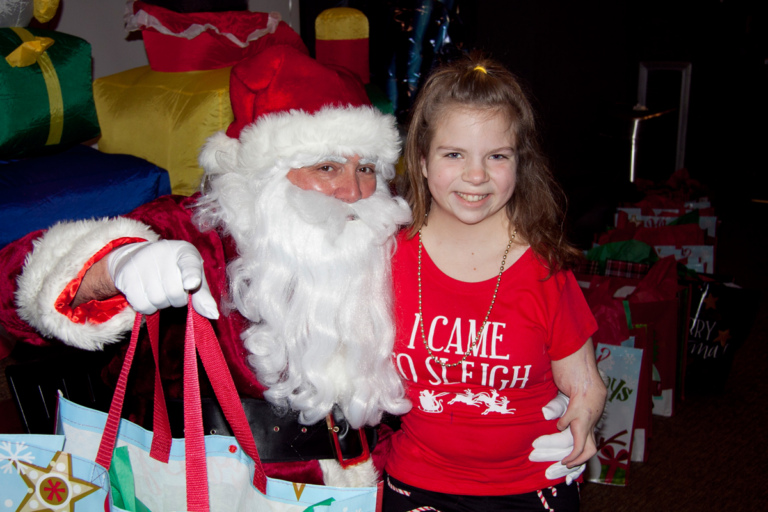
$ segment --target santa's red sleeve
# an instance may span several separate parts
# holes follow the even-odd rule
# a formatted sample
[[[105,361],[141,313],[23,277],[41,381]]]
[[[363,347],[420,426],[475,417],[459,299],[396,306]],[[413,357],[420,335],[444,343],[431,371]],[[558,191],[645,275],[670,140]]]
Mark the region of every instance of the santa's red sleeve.
[[[69,284],[78,283],[85,271],[94,261],[95,256],[117,241],[157,240],[158,236],[144,223],[125,218],[60,222],[47,230],[32,233],[4,247],[0,253],[0,273],[3,277],[0,286],[0,322],[9,334],[19,340],[38,345],[46,344],[45,338],[57,338],[69,345],[90,350],[101,349],[105,344],[118,340],[121,333],[131,329],[135,312],[114,302],[109,318],[103,315],[99,322],[82,321],[85,309],[75,312],[70,308],[60,306]],[[5,356],[11,348],[6,340],[5,349]]]
[[[48,339],[57,339],[68,345],[88,350],[101,350],[105,344],[119,341],[122,334],[131,329],[135,314],[122,296],[106,301],[93,301],[73,309],[70,305],[85,271],[112,249],[122,244],[168,238],[192,241],[201,234],[192,226],[191,213],[188,207],[191,199],[167,196],[140,207],[127,216],[59,223],[48,229],[32,233],[4,247],[0,253],[0,323],[12,337],[20,341],[38,345],[46,344]],[[11,347],[7,339],[0,352],[0,356],[7,355]]]

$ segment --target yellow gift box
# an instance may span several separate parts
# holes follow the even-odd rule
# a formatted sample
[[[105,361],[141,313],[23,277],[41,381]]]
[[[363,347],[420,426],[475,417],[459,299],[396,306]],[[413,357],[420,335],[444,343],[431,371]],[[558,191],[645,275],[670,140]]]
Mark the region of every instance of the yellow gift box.
[[[168,73],[154,71],[148,66],[143,66],[94,80],[94,98],[102,136],[99,142],[99,149],[104,152],[129,154],[143,158],[169,171],[173,194],[190,195],[198,190],[203,171],[198,164],[198,154],[206,139],[218,131],[226,129],[233,119],[229,96],[229,79],[231,67],[212,70]]]

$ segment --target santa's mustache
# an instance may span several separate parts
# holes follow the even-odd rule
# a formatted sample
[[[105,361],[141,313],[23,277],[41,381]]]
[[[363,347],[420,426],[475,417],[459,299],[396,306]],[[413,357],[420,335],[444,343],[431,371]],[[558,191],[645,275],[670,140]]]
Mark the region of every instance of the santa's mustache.
[[[375,193],[368,198],[359,200],[353,203],[348,203],[317,191],[305,190],[295,186],[288,187],[285,192],[287,205],[294,210],[300,219],[309,225],[316,226],[326,232],[329,239],[334,240],[343,233],[349,222],[362,222],[378,235],[376,243],[384,243],[387,237],[392,235],[392,225],[404,225],[410,222],[410,211],[401,204],[402,199],[394,199],[386,192],[381,190],[383,184],[379,184]]]

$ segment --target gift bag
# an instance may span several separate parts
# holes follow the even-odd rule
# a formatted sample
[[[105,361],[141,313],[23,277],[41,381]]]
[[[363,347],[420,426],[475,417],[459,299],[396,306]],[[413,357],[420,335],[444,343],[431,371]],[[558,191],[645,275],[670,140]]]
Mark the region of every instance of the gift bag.
[[[64,437],[55,435],[13,434],[0,434],[0,493],[4,511],[73,510],[77,512],[104,512],[106,503],[108,511],[110,484],[109,477],[105,468],[90,460],[75,456],[63,450]]]
[[[630,465],[635,414],[643,350],[629,346],[598,344],[596,349],[597,367],[609,377],[608,393],[605,408],[604,419],[596,431],[598,453],[587,462],[586,477],[587,481],[622,486],[627,485]],[[634,342],[630,339],[627,344]]]
[[[713,273],[715,268],[715,245],[716,239],[708,236],[706,230],[700,227],[698,223],[666,224],[656,225],[649,227],[625,221],[621,226],[599,235],[597,242],[597,246],[608,244],[633,240],[641,242],[653,247],[659,258],[671,256],[693,271],[708,273]]]
[[[677,282],[677,265],[674,258],[665,258],[653,264],[647,274],[640,279],[635,278],[608,276],[590,276],[589,281],[582,281],[582,287],[587,301],[598,323],[598,330],[593,337],[595,343],[617,344],[629,337],[631,328],[644,327],[647,331],[648,348],[652,369],[653,414],[672,417],[676,397],[680,395],[681,387],[680,382],[681,368],[684,363],[685,328],[681,326],[680,319],[686,315],[680,313],[687,310],[688,298],[683,288]]]
[[[676,224],[695,223],[704,230],[707,236],[714,238],[716,235],[717,219],[712,208],[708,208],[702,211],[697,210],[675,209],[654,208],[649,211],[642,208],[618,207],[614,219],[616,227],[620,228],[630,223],[647,227],[657,227]]]
[[[647,326],[641,326],[630,328],[630,338],[621,345],[642,350],[642,354],[636,394],[636,399],[630,460],[638,462],[645,462],[648,458],[648,442],[652,434],[652,420],[653,398],[652,357],[653,345],[648,333]]]
[[[655,249],[659,257],[673,256],[678,261],[694,272],[700,273],[713,274],[715,271],[715,245],[683,245],[678,247],[667,245],[656,245]]]
[[[684,393],[690,395],[716,393],[724,390],[735,353],[749,335],[757,312],[760,295],[758,291],[744,288],[718,280],[710,276],[699,276],[698,280],[691,284],[691,297],[688,321],[688,338],[686,360],[684,368]]]
[[[155,407],[152,433],[120,417],[127,379],[137,342],[141,319],[138,315],[110,411],[106,414],[60,399],[57,432],[65,436],[64,449],[79,457],[97,462],[115,472],[111,506],[123,508],[127,502],[136,510],[158,512],[175,510],[270,511],[302,511],[321,506],[323,511],[355,510],[375,512],[378,487],[344,488],[294,483],[266,477],[239,398],[216,337],[208,321],[196,313],[189,304],[184,354],[184,439],[172,439],[159,374],[155,373]],[[199,356],[234,436],[203,435],[196,352]],[[159,357],[157,337],[159,319],[156,314],[147,317],[147,327],[156,361]]]

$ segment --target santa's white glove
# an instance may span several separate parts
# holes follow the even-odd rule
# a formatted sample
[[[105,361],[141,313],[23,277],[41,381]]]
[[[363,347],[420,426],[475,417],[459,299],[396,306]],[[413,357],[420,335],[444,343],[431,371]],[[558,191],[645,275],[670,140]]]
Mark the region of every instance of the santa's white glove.
[[[210,319],[217,319],[219,315],[216,303],[211,294],[204,274],[202,257],[196,248],[188,242],[172,240],[162,240],[157,242],[146,242],[124,245],[110,252],[107,257],[107,268],[116,288],[123,293],[134,310],[147,315],[169,306],[182,307],[187,304],[188,294],[192,292],[192,304],[197,312]]]
[[[546,462],[551,461],[555,463],[548,467],[544,474],[547,478],[553,480],[565,477],[568,486],[585,471],[586,464],[568,468],[560,462],[573,451],[574,443],[569,426],[564,431],[553,434],[541,436],[533,442],[533,450],[529,456],[529,460],[536,462]],[[561,392],[541,409],[546,421],[562,417],[565,413],[569,402],[568,397]]]

